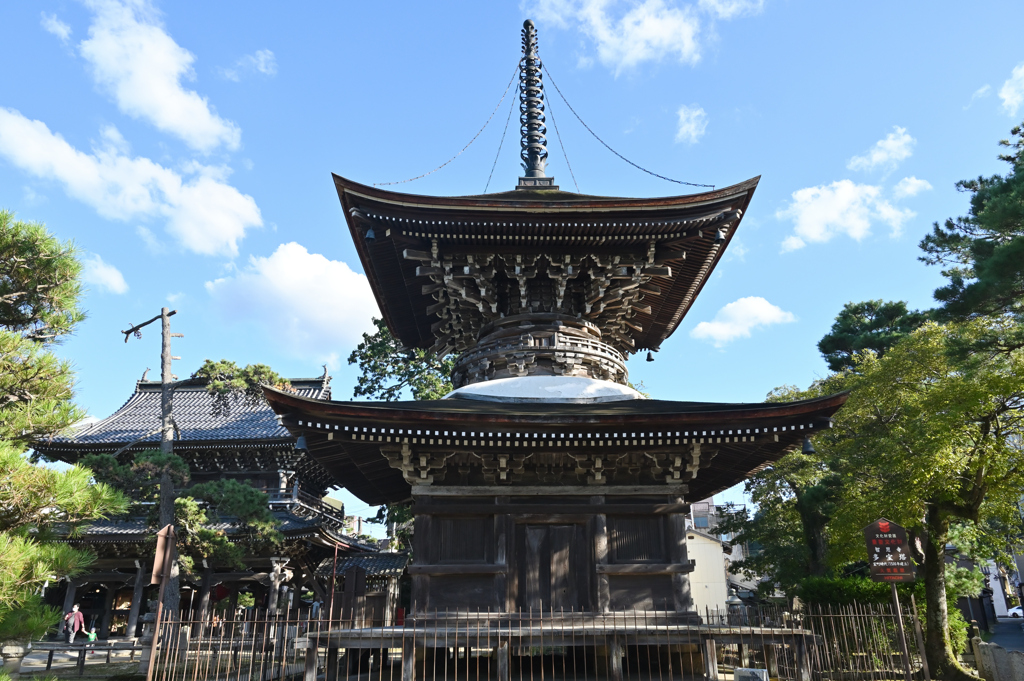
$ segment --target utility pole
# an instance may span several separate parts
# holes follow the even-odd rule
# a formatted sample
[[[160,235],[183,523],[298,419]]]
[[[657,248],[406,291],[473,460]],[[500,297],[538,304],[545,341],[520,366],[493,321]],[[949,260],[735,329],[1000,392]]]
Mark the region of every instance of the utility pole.
[[[131,326],[127,331],[121,331],[125,336],[125,344],[132,335],[141,339],[141,329],[157,320],[161,321],[162,342],[161,355],[161,431],[160,452],[166,455],[172,455],[175,426],[172,413],[173,401],[173,392],[178,383],[172,372],[172,360],[181,358],[171,355],[171,337],[183,338],[183,334],[171,334],[170,319],[177,311],[163,307],[160,315],[140,324]],[[165,465],[159,483],[159,526],[166,528],[174,525],[176,495],[168,467]],[[177,619],[180,603],[179,576],[179,567],[176,548],[174,548],[170,560],[166,584],[169,588],[161,590],[163,597],[163,608],[169,617]]]

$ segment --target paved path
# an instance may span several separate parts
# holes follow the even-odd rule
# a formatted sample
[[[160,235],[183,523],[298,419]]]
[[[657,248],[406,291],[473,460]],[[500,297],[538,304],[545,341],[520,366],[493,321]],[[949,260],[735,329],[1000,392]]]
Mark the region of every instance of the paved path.
[[[1021,618],[999,618],[998,623],[995,628],[995,632],[989,642],[995,644],[999,645],[1007,650],[1024,652],[1024,629],[1022,629],[1024,622]]]

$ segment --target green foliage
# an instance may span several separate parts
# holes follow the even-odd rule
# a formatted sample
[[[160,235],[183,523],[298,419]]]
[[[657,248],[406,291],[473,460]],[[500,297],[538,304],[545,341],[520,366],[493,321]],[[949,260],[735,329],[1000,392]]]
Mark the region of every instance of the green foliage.
[[[942,304],[937,311],[941,318],[961,321],[983,317],[1003,317],[1012,323],[1002,327],[993,327],[988,334],[975,339],[977,348],[992,348],[1003,351],[1024,347],[1024,152],[1024,129],[1019,125],[1011,130],[1012,139],[999,142],[1012,152],[999,157],[1011,165],[1009,174],[959,181],[957,190],[970,194],[970,208],[967,216],[947,219],[941,227],[937,222],[920,244],[924,254],[920,259],[928,264],[945,266],[943,273],[949,283],[935,291],[935,298]]]
[[[61,621],[61,611],[57,608],[45,605],[39,595],[32,594],[25,598],[16,611],[16,616],[8,616],[0,619],[0,641],[26,641],[40,638]]]
[[[854,368],[856,353],[869,350],[880,356],[901,339],[924,323],[927,317],[924,313],[908,310],[905,301],[870,300],[857,303],[847,303],[837,316],[829,332],[818,342],[818,349],[827,361],[830,370],[837,372]]]
[[[175,515],[174,522],[178,537],[177,546],[180,569],[183,573],[194,578],[198,575],[196,566],[203,558],[212,563],[240,568],[244,567],[245,550],[231,541],[224,530],[210,527],[210,520],[206,511],[193,497],[180,497],[175,500]]]
[[[267,385],[280,389],[290,389],[290,383],[265,364],[250,364],[241,369],[236,363],[226,360],[214,361],[207,359],[192,377],[207,380],[207,391],[215,398],[213,414],[217,416],[225,416],[230,414],[233,408],[240,405],[250,408],[263,404],[264,400],[262,386]]]
[[[276,544],[281,542],[283,538],[277,528],[280,524],[269,509],[268,498],[266,494],[250,485],[231,479],[225,479],[194,485],[189,491],[192,496],[209,504],[216,519],[223,517],[228,520],[243,533],[243,543],[251,548]]]
[[[74,380],[70,361],[58,359],[49,349],[66,335],[85,317],[78,307],[80,265],[74,244],[57,240],[41,224],[16,221],[12,212],[0,210],[0,439],[25,447],[37,440],[57,434],[82,419],[85,414],[71,403]]]
[[[108,454],[92,454],[81,457],[81,464],[92,470],[97,480],[105,481],[128,495],[135,501],[157,501],[159,493],[159,482],[164,472],[168,473],[175,487],[184,487],[190,480],[190,472],[187,462],[177,455],[164,453],[158,450],[145,450],[135,454],[128,462],[123,462]]]
[[[381,506],[374,517],[365,519],[368,523],[381,524],[395,524],[395,535],[393,539],[399,550],[410,550],[412,545],[412,526],[413,516],[410,504],[394,504]]]
[[[202,559],[241,568],[246,549],[253,550],[279,543],[282,538],[277,529],[279,523],[269,510],[267,494],[238,480],[227,479],[193,485],[188,491],[190,496],[175,499],[175,524],[178,534],[179,563],[186,573],[193,574],[196,566]],[[82,460],[94,469],[97,479],[105,481],[123,490],[138,502],[158,500],[160,479],[167,471],[176,487],[184,487],[190,480],[188,465],[181,457],[156,450],[148,450],[136,454],[132,460],[124,463],[109,455],[89,455]],[[239,530],[229,537],[225,531],[212,529],[211,524],[223,518]],[[155,528],[158,524],[156,504],[148,506],[150,524]]]
[[[399,400],[407,388],[415,400],[439,399],[452,390],[450,376],[454,361],[454,356],[436,357],[421,349],[409,349],[402,347],[398,340],[393,337],[382,319],[373,318],[376,331],[373,335],[364,333],[362,341],[348,358],[348,364],[357,364],[361,372],[354,390],[354,397],[367,397],[388,401]]]
[[[839,605],[864,604],[886,604],[892,602],[890,584],[874,582],[865,577],[855,576],[853,577],[808,577],[801,580],[795,594],[803,601],[809,603]],[[905,598],[912,591],[918,599],[923,597],[923,584],[899,584],[898,589]]]
[[[126,500],[107,485],[92,483],[92,472],[77,465],[63,472],[34,465],[12,443],[0,441],[0,639],[36,637],[56,622],[35,595],[43,584],[54,576],[72,576],[81,572],[94,561],[92,552],[73,549],[68,544],[44,541],[54,536],[55,529],[70,533],[83,522],[120,513],[126,506]]]
[[[16,334],[27,340],[45,343],[52,342],[71,332],[85,316],[78,307],[78,299],[81,293],[79,251],[72,242],[62,242],[52,236],[41,223],[16,221],[12,212],[0,209],[0,327]]]
[[[241,607],[255,607],[255,595],[250,592],[242,592],[238,594],[237,605]]]

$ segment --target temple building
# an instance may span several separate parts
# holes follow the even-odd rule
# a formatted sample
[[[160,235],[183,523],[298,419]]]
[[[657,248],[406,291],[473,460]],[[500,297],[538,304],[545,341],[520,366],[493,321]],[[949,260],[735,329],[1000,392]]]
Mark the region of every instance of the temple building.
[[[315,576],[322,563],[336,555],[367,555],[378,548],[344,533],[346,521],[341,503],[323,497],[336,484],[330,473],[307,454],[295,437],[279,424],[269,406],[237,402],[228,414],[218,413],[203,381],[191,380],[179,385],[175,390],[173,412],[178,431],[173,450],[190,466],[192,483],[221,479],[237,479],[264,491],[285,541],[262,554],[245,556],[246,569],[208,563],[194,582],[182,580],[182,606],[205,612],[213,601],[225,598],[236,604],[239,592],[250,593],[255,604],[266,604],[272,591],[284,589],[278,596],[308,588],[324,599],[329,581]],[[90,548],[99,557],[87,573],[51,586],[47,593],[48,602],[69,611],[73,603],[81,603],[87,627],[95,626],[101,639],[113,635],[134,636],[145,607],[144,590],[149,587],[154,529],[144,515],[88,523],[80,534],[62,539],[69,544]],[[140,380],[130,398],[111,416],[81,428],[71,434],[36,443],[35,451],[49,459],[74,463],[87,454],[112,454],[125,464],[138,452],[159,448],[161,382]],[[289,379],[295,395],[315,401],[330,399],[330,377],[326,374],[316,379]],[[239,533],[231,517],[219,517],[211,528],[225,532],[229,538]]]
[[[388,329],[404,346],[455,357],[452,392],[440,401],[338,402],[265,388],[267,399],[293,437],[304,437],[310,459],[367,504],[411,503],[415,521],[412,575],[412,617],[440,611],[510,613],[523,610],[603,613],[635,609],[666,611],[697,621],[688,576],[686,513],[690,502],[708,498],[775,461],[829,424],[846,395],[788,403],[730,404],[649,399],[629,386],[626,358],[638,352],[657,352],[680,324],[727,250],[750,206],[759,178],[708,192],[649,199],[593,196],[561,191],[547,174],[542,71],[532,22],[525,23],[520,73],[521,155],[526,173],[511,191],[476,196],[434,197],[388,191],[333,177],[347,226]]]

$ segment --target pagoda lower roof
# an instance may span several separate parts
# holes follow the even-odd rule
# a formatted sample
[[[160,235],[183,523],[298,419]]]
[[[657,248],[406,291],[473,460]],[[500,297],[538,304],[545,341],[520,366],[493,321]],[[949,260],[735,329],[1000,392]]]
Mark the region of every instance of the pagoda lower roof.
[[[452,262],[460,272],[466,263],[480,262],[480,256],[499,256],[484,270],[499,270],[498,280],[515,266],[515,257],[537,257],[617,278],[640,277],[658,292],[648,294],[623,332],[631,338],[621,349],[626,353],[657,347],[675,331],[724,253],[748,207],[760,177],[710,192],[655,198],[600,197],[553,190],[522,190],[474,196],[438,197],[398,193],[367,186],[336,175],[334,181],[355,246],[388,329],[407,347],[429,349],[439,340],[438,323],[444,320],[431,282],[449,274]],[[496,310],[460,313],[480,316],[479,322],[464,325],[475,329],[502,314],[516,314],[502,301]],[[475,342],[476,338],[456,339],[453,347],[459,352]],[[499,294],[468,287],[472,296]],[[478,279],[478,284],[491,286],[496,279]],[[371,228],[375,236],[372,242],[365,237]],[[455,287],[464,293],[468,280]],[[585,277],[573,280],[581,287],[585,284]],[[608,266],[624,273],[608,274]],[[601,317],[590,319],[600,325]]]
[[[392,467],[382,450],[410,446],[415,450],[484,451],[524,454],[531,451],[571,455],[595,447],[607,452],[683,450],[698,443],[716,452],[712,464],[687,482],[689,499],[705,499],[743,480],[797,447],[805,437],[830,426],[830,418],[848,398],[845,393],[795,402],[747,403],[718,403],[640,400],[593,404],[559,403],[509,404],[457,399],[391,402],[343,402],[314,400],[265,387],[266,399],[292,434],[305,436],[310,456],[319,462],[338,482],[369,505],[409,500],[413,490],[400,471]]]

